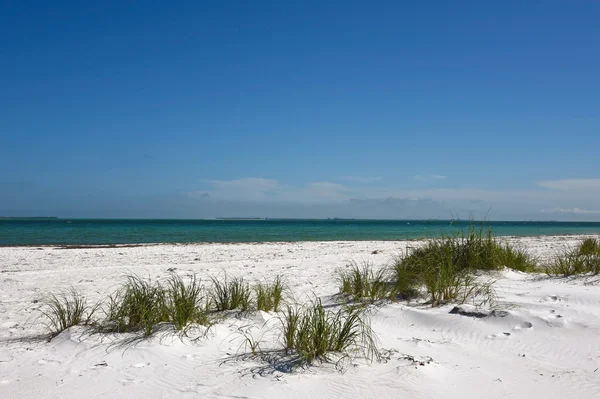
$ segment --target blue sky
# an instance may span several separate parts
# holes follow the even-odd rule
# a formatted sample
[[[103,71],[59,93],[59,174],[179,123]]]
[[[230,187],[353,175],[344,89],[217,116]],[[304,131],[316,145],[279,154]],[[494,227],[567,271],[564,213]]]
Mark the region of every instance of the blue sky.
[[[179,2],[55,2],[5,1],[0,7],[0,215],[53,215],[69,217],[213,217],[224,216],[311,217],[444,217],[485,214],[492,219],[547,219],[600,220],[600,1],[484,1],[371,2],[337,1],[270,2],[201,1]]]

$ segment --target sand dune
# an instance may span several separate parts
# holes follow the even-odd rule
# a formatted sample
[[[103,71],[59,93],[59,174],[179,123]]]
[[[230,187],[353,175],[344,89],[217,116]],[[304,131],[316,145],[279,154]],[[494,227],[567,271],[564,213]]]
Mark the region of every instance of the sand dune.
[[[182,275],[197,273],[203,278],[227,270],[228,274],[255,278],[282,273],[297,298],[305,298],[315,294],[327,301],[337,292],[336,272],[351,260],[367,260],[381,266],[416,242],[318,242],[267,244],[212,244],[70,249],[40,248],[0,248],[0,398],[183,397],[230,398],[378,397],[411,398],[565,398],[600,398],[600,288],[594,278],[558,279],[506,270],[496,275],[497,312],[481,309],[487,317],[474,317],[451,312],[453,305],[436,308],[399,302],[373,306],[369,312],[383,360],[371,363],[358,359],[345,363],[343,370],[330,364],[292,371],[239,355],[245,352],[240,329],[262,338],[263,348],[274,346],[276,315],[260,312],[225,319],[214,326],[206,338],[197,342],[163,334],[125,347],[105,336],[87,334],[81,327],[69,329],[49,342],[39,337],[44,331],[37,316],[43,295],[72,285],[96,301],[111,291],[127,271],[160,279],[167,276],[170,268]],[[576,242],[577,236],[512,238],[543,259]]]

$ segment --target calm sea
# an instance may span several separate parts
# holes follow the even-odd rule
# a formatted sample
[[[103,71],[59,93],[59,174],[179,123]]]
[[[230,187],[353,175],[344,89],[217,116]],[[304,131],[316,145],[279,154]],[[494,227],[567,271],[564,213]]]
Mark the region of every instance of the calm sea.
[[[232,242],[322,241],[341,240],[398,240],[440,236],[444,234],[449,234],[468,227],[469,222],[465,221],[397,220],[393,221],[371,220],[190,220],[60,219],[0,219],[0,246],[35,245],[85,245],[151,243]],[[498,236],[526,236],[572,234],[600,234],[600,222],[486,222]]]

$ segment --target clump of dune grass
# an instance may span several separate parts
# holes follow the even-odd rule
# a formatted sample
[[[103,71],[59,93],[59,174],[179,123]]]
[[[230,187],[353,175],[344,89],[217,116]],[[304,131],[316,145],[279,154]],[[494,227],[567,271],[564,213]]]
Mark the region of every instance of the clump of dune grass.
[[[538,259],[530,254],[523,248],[513,246],[507,243],[497,245],[495,257],[496,257],[495,262],[498,266],[505,267],[515,270],[529,273],[539,271],[539,264]]]
[[[420,270],[418,263],[414,261],[414,259],[409,260],[408,257],[396,257],[391,269],[391,282],[390,297],[403,300],[410,300],[420,296],[420,288],[422,285],[422,270]]]
[[[303,319],[303,309],[298,306],[287,305],[286,311],[280,315],[282,342],[283,346],[286,351],[290,351],[294,349],[299,341],[298,336],[301,323]]]
[[[580,274],[584,272],[584,259],[578,253],[576,249],[566,249],[556,255],[552,261],[547,265],[545,270],[548,275],[553,276],[557,276],[568,277],[574,275]]]
[[[468,251],[449,239],[431,241],[404,258],[398,258],[393,268],[395,293],[400,298],[409,299],[419,295],[423,287],[429,296],[429,300],[432,306],[437,306],[453,302],[463,303],[467,301],[479,299],[482,303],[494,301],[493,291],[490,283],[481,283],[475,275],[477,269],[466,266],[460,259],[461,253],[457,255],[456,251]]]
[[[173,273],[165,282],[164,285],[135,275],[126,276],[125,281],[108,299],[105,319],[100,328],[100,330],[120,333],[133,332],[141,332],[145,338],[152,335],[161,323],[168,323],[177,331],[185,333],[192,324],[210,325],[206,303],[207,298],[204,294],[200,279],[194,274],[187,281]]]
[[[52,294],[44,300],[44,305],[41,311],[42,316],[47,320],[47,326],[50,331],[52,337],[71,327],[78,325],[87,325],[91,324],[91,320],[99,305],[88,305],[86,297],[72,287],[69,290],[63,291],[56,295]]]
[[[428,292],[431,298],[431,306],[437,306],[451,302],[455,302],[459,297],[463,288],[468,285],[469,274],[469,270],[462,270],[452,261],[452,253],[450,249],[446,247],[437,248],[438,252],[434,253],[437,257],[432,260],[437,263],[428,264],[424,263],[422,273],[422,281]]]
[[[320,299],[301,307],[288,306],[286,312],[282,313],[280,317],[283,348],[289,353],[293,353],[308,363],[318,360],[328,362],[332,360],[334,355],[343,357],[362,356],[371,360],[378,354],[376,343],[376,339],[365,314],[365,308],[356,306],[346,307],[341,308],[336,311],[329,311],[324,308]]]
[[[488,271],[499,270],[505,267],[526,272],[536,271],[537,267],[537,258],[533,257],[525,250],[506,242],[502,243],[495,237],[490,227],[486,228],[484,222],[479,226],[473,223],[469,227],[466,232],[462,230],[451,236],[445,236],[439,239],[433,240],[437,247],[450,251],[449,255],[453,264],[458,270],[481,270]],[[425,251],[433,248],[426,246],[416,250],[416,256]]]
[[[281,276],[276,276],[274,280],[271,282],[266,281],[257,283],[254,287],[256,298],[256,306],[257,310],[268,312],[273,311],[278,312],[283,301],[284,291],[284,285]]]
[[[235,310],[248,311],[251,309],[252,303],[252,299],[251,297],[252,291],[248,283],[241,277],[236,277],[230,280],[228,279],[226,274],[224,274],[223,278],[212,277],[213,288],[211,292],[211,303],[217,311]]]
[[[600,243],[595,238],[587,238],[579,243],[575,248],[566,249],[558,253],[546,268],[545,270],[548,275],[566,277],[577,275],[588,274],[596,275],[600,273]]]
[[[203,288],[200,280],[195,274],[190,277],[188,282],[184,281],[179,275],[172,274],[167,281],[164,296],[164,302],[166,318],[173,326],[177,331],[184,331],[191,323],[206,325],[209,323],[208,316],[208,311],[206,307],[206,299],[203,293]]]
[[[165,303],[165,290],[159,283],[154,284],[135,275],[128,275],[122,287],[109,297],[108,306],[106,313],[106,321],[108,322],[109,328],[115,332],[135,332],[142,331],[144,336],[149,337],[154,331],[156,326],[160,323],[169,321],[169,317]]]
[[[578,254],[582,256],[600,256],[600,242],[595,238],[586,238],[578,245],[577,250]]]
[[[350,297],[354,300],[368,301],[373,302],[390,296],[389,282],[387,281],[386,270],[383,268],[375,270],[372,265],[366,262],[362,266],[353,261],[349,266],[349,270],[341,271],[338,276],[339,280],[339,292],[344,295]]]
[[[481,303],[493,302],[494,294],[491,282],[483,282],[475,275],[482,271],[492,271],[507,267],[518,269],[534,269],[535,261],[528,254],[507,244],[502,245],[497,241],[490,230],[471,225],[466,233],[461,231],[454,235],[431,240],[404,257],[397,258],[392,268],[392,276],[393,296],[402,299],[410,299],[419,295],[424,289],[429,297],[432,307],[453,302],[463,303],[470,300],[477,300]]]

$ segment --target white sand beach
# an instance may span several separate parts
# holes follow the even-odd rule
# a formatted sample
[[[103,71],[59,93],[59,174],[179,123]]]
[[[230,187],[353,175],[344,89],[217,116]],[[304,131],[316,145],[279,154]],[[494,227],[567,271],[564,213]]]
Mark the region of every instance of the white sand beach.
[[[277,315],[261,312],[226,317],[211,328],[206,338],[196,341],[163,334],[124,347],[104,336],[86,334],[83,327],[73,327],[48,342],[44,337],[44,327],[38,313],[45,295],[73,286],[95,301],[108,296],[128,272],[161,280],[173,271],[183,276],[196,273],[204,280],[225,270],[229,275],[255,279],[282,274],[297,299],[318,297],[331,304],[338,289],[336,273],[351,261],[369,261],[380,267],[418,242],[370,242],[312,242],[290,243],[157,245],[104,248],[9,247],[0,249],[0,398],[164,398],[187,397],[218,398],[492,398],[600,398],[600,277],[555,278],[506,270],[494,275],[497,300],[494,309],[503,311],[479,318],[450,313],[453,304],[436,308],[413,303],[391,302],[370,306],[369,315],[383,359],[372,363],[357,358],[341,366],[321,365],[291,371],[242,355],[246,350],[240,328],[261,339],[261,349],[275,346]],[[562,249],[576,244],[581,236],[509,238],[544,260]]]

